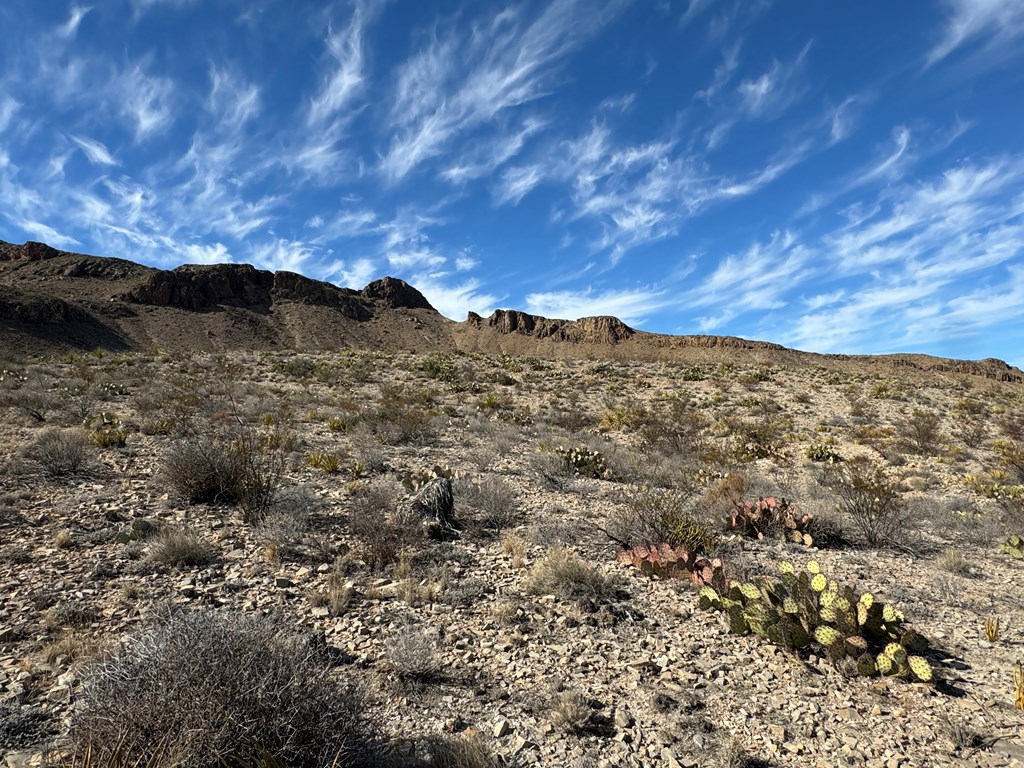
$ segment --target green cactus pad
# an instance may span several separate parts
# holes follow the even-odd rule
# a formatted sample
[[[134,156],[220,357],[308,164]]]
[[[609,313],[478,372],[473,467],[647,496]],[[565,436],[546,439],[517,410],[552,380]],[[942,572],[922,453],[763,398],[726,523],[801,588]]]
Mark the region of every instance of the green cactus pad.
[[[879,668],[874,656],[869,653],[864,653],[856,658],[856,670],[859,675],[867,677],[871,677],[879,674]]]
[[[877,668],[880,674],[885,675],[891,675],[896,666],[891,657],[883,653],[876,655],[875,659]]]
[[[923,653],[928,650],[929,642],[925,636],[913,629],[907,629],[900,637],[900,644],[912,653],[918,654]]]
[[[831,589],[827,589],[819,595],[819,603],[824,607],[832,607],[837,597],[837,592]]]
[[[825,647],[829,647],[839,643],[843,639],[841,633],[832,627],[823,625],[816,628],[814,632],[814,638],[820,644]]]
[[[806,569],[809,573],[817,575],[821,573],[821,569],[820,565],[817,561],[811,560],[806,565]]]
[[[924,682],[931,682],[933,679],[933,672],[928,662],[922,657],[914,655],[908,657],[907,661],[911,674],[918,680]]]
[[[833,602],[833,606],[838,613],[850,613],[852,610],[851,602],[844,596],[837,596]]]
[[[858,602],[864,605],[869,608],[875,603],[875,599],[872,593],[866,592],[860,595]]]
[[[811,580],[810,585],[812,590],[817,593],[822,593],[826,590],[828,582],[826,577],[822,574],[818,573]]]
[[[734,606],[727,611],[727,616],[729,624],[729,631],[734,634],[746,634],[750,631],[750,627],[746,619],[742,610],[739,606]]]
[[[824,607],[820,609],[819,614],[821,621],[830,624],[835,623],[837,616],[835,609],[831,607]]]
[[[755,584],[747,582],[740,585],[740,590],[743,596],[749,600],[757,600],[761,599],[762,595],[761,589]]]
[[[721,605],[721,599],[716,591],[712,588],[708,586],[703,586],[699,592],[699,605],[702,610],[719,609]]]
[[[903,621],[904,615],[890,604],[884,604],[882,615],[883,621],[887,624],[893,624]]]
[[[793,598],[787,597],[782,600],[782,609],[784,613],[791,614],[795,614],[799,612],[799,603]]]
[[[868,643],[861,635],[852,635],[845,638],[848,649],[851,655],[857,654],[858,655],[865,653],[868,649]]]
[[[794,566],[791,562],[787,561],[780,561],[779,566],[780,572],[784,574],[794,574],[795,570]]]
[[[898,643],[889,643],[883,651],[883,654],[890,658],[896,666],[905,666],[907,659],[907,653],[905,648]]]

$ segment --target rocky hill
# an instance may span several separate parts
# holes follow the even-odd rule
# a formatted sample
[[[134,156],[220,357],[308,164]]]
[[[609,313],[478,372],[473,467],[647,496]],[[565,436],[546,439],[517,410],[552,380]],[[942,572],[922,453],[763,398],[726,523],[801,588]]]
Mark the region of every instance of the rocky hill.
[[[999,360],[963,361],[916,355],[856,356],[807,354],[774,344],[731,337],[696,335],[674,336],[638,331],[614,317],[591,317],[574,320],[548,319],[509,309],[496,310],[488,319],[471,312],[461,324],[442,317],[419,291],[398,278],[386,277],[356,291],[284,271],[273,273],[242,264],[188,265],[164,271],[125,260],[70,253],[34,241],[19,245],[0,242],[0,346],[14,354],[48,355],[99,348],[126,351],[158,348],[170,351],[288,350],[311,351],[348,347],[418,352],[454,351],[535,356],[551,359],[575,359],[779,364],[845,369],[853,367],[884,370],[955,372],[1005,381],[1024,381],[1024,373]]]

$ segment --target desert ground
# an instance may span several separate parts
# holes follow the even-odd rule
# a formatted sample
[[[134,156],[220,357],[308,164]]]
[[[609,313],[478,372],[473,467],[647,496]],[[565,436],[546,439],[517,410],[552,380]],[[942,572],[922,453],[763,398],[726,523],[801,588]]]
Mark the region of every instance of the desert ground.
[[[324,352],[95,352],[6,359],[0,373],[0,751],[9,765],[315,764],[297,723],[288,753],[267,723],[235,724],[264,734],[261,754],[226,725],[220,741],[187,718],[191,707],[210,725],[231,706],[218,698],[238,675],[245,705],[263,697],[323,728],[317,709],[344,715],[351,765],[522,766],[1002,766],[1024,764],[1024,680],[1024,552],[1012,537],[1024,531],[1024,385],[975,375],[858,365],[734,364],[723,349],[715,363],[609,362],[447,352],[420,354],[344,349]],[[875,599],[925,639],[926,682],[909,670],[904,653],[890,674],[861,670],[814,639],[788,648],[708,607],[696,581],[719,591],[778,582],[782,562]],[[301,663],[270,673],[216,632],[274,646]],[[760,498],[787,499],[789,519],[753,519]],[[452,515],[437,519],[429,492],[451,481]],[[313,670],[302,691],[269,690]]]

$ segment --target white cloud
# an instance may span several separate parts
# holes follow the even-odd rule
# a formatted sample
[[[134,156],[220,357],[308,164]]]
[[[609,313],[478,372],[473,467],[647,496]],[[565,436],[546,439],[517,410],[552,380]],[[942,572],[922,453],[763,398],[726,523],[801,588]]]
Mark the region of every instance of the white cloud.
[[[598,291],[589,288],[581,290],[530,293],[526,298],[527,311],[544,317],[574,320],[591,316],[613,316],[630,325],[639,324],[653,313],[674,303],[675,299],[662,289],[644,288],[629,290],[612,290]]]
[[[84,137],[72,136],[70,138],[75,144],[79,146],[90,162],[97,165],[113,166],[118,164],[106,148],[101,142]]]
[[[430,43],[428,48],[415,55],[401,70],[391,110],[393,131],[389,149],[381,161],[381,169],[391,181],[400,180],[421,164],[446,152],[455,136],[489,124],[508,111],[544,97],[562,59],[608,22],[624,3],[620,0],[597,7],[579,0],[553,0],[539,16],[530,22],[523,21],[521,9],[503,9],[487,22],[474,26],[467,39],[460,39],[455,33]],[[455,57],[458,68],[450,63]]]
[[[357,4],[349,24],[344,30],[329,33],[327,48],[333,63],[333,68],[324,80],[310,104],[308,121],[311,125],[322,124],[332,119],[345,109],[358,94],[365,83],[364,66],[363,36],[366,19],[366,10],[362,4]]]
[[[250,120],[259,115],[261,110],[260,89],[255,84],[244,82],[240,76],[228,70],[213,67],[210,72],[211,86],[206,108],[216,122],[231,131],[237,131]]]
[[[321,274],[324,279],[331,280],[344,287],[361,290],[379,274],[378,268],[374,261],[366,257],[349,262],[345,261],[337,261],[327,265],[322,269]]]
[[[516,206],[522,198],[544,180],[544,172],[538,164],[528,166],[509,168],[502,174],[499,187],[496,191],[496,198],[500,204],[510,203]]]
[[[84,6],[72,5],[68,20],[58,30],[57,35],[63,38],[69,39],[75,36],[79,26],[84,17],[92,10],[92,6]]]
[[[807,44],[794,60],[786,64],[775,61],[770,69],[759,77],[742,81],[737,88],[741,101],[741,107],[751,118],[770,119],[778,116],[805,94],[806,88],[801,79],[804,63],[811,46]]]
[[[1018,0],[944,0],[948,15],[942,37],[926,56],[926,66],[932,66],[964,46],[975,44],[979,55],[974,60],[982,66],[993,66],[1008,58],[1020,55],[1024,38],[1024,4]]]
[[[391,267],[402,270],[417,268],[442,266],[447,261],[445,257],[426,247],[421,247],[410,250],[395,252],[388,252],[385,257]]]
[[[20,103],[10,96],[5,94],[0,99],[0,135],[4,132],[11,123],[15,114],[20,108]]]
[[[175,100],[175,87],[170,79],[147,75],[142,65],[134,65],[119,74],[111,83],[110,88],[112,97],[119,106],[121,114],[133,123],[136,141],[141,141],[163,133],[170,128],[174,121],[173,104]]]
[[[197,244],[190,244],[184,245],[182,250],[188,263],[203,264],[231,263],[233,259],[227,248],[224,244],[218,242],[209,245]]]
[[[486,317],[493,312],[497,299],[495,295],[482,291],[480,280],[473,278],[453,284],[446,282],[447,273],[422,273],[413,275],[410,281],[439,313],[453,320],[461,321],[466,319],[467,313],[471,311]]]
[[[14,225],[30,235],[34,239],[59,248],[68,248],[82,245],[77,239],[63,234],[49,225],[31,219],[7,216]]]

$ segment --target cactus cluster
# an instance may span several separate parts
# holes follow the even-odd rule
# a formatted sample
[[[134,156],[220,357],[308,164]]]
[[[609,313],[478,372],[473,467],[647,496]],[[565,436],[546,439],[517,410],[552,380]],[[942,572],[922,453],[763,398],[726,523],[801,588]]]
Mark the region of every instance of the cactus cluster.
[[[555,449],[556,453],[562,458],[566,469],[574,475],[602,479],[610,479],[611,473],[604,455],[597,451],[591,451],[584,447],[578,448],[564,448],[560,447]]]
[[[701,608],[723,612],[730,631],[737,634],[756,633],[776,644],[799,652],[818,647],[835,663],[849,672],[865,676],[888,675],[928,682],[934,678],[932,668],[922,655],[930,645],[925,637],[905,624],[903,615],[890,604],[882,603],[870,593],[857,594],[850,586],[841,587],[825,576],[816,562],[810,561],[802,572],[786,561],[780,564],[781,578],[742,583],[733,581],[721,590],[708,585],[700,589]]]
[[[1015,534],[1010,537],[999,549],[1017,559],[1024,559],[1024,538]]]
[[[455,475],[454,471],[448,467],[436,465],[430,470],[408,470],[401,473],[400,479],[403,486],[409,493],[416,493],[437,478],[445,478],[450,481],[454,479]]]
[[[814,444],[805,448],[805,457],[811,461],[831,464],[843,461],[843,457],[831,446],[824,444]]]
[[[760,539],[777,532],[787,540],[807,546],[813,546],[813,538],[810,531],[814,516],[809,513],[800,513],[796,505],[783,498],[766,497],[751,501],[734,500],[725,521],[726,530],[741,532],[745,535]]]
[[[706,586],[720,580],[723,564],[721,560],[716,558],[712,559],[696,551],[661,543],[652,545],[639,545],[619,551],[617,559],[622,563],[634,566],[646,574],[662,577],[684,577],[700,586]]]

